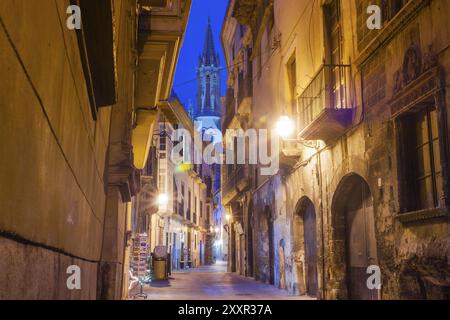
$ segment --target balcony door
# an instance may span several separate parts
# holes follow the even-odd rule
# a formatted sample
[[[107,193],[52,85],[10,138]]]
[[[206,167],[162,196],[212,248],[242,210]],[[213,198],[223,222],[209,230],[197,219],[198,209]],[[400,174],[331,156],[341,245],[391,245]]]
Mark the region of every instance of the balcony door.
[[[307,294],[314,297],[317,296],[318,283],[317,282],[317,245],[316,222],[316,216],[314,206],[311,202],[303,216],[304,230],[305,261],[306,273],[307,280],[306,285]]]
[[[373,202],[369,188],[364,180],[358,177],[354,177],[350,194],[347,199],[347,205],[345,215],[347,239],[347,256],[348,274],[349,298],[357,300],[373,300],[377,298],[377,294],[376,290],[370,290],[367,286],[367,268],[371,265],[378,265],[376,245],[374,221]]]
[[[341,109],[346,107],[345,98],[345,69],[342,68],[342,54],[343,40],[341,26],[341,15],[340,0],[332,0],[325,8],[326,38],[326,46],[327,54],[326,61],[330,66],[329,83],[330,100],[329,105],[336,109]]]

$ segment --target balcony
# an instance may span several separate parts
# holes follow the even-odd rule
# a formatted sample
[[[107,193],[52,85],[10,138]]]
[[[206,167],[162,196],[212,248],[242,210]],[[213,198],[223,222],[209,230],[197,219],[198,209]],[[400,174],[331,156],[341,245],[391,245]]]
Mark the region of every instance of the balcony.
[[[269,14],[269,10],[273,9],[273,2],[270,0],[264,0],[260,1],[256,0],[237,0],[234,7],[232,16],[237,19],[240,24],[247,25],[251,27],[253,34],[253,39],[258,39],[258,35],[264,28],[267,22]]]
[[[223,184],[222,189],[223,205],[227,205],[237,196],[247,188],[250,184],[249,174],[249,170],[248,165],[238,165],[237,169],[233,173]]]
[[[350,96],[350,65],[323,65],[299,98],[298,102],[299,122],[299,136],[306,140],[322,140],[326,142],[333,140],[342,135],[347,129],[351,123],[353,112]]]
[[[141,10],[137,19],[137,34],[138,38],[136,44],[130,42],[131,46],[136,47],[136,56],[131,56],[130,60],[134,64],[135,57],[139,66],[135,73],[135,81],[134,104],[136,119],[132,135],[132,140],[135,168],[142,169],[145,165],[154,125],[158,117],[158,110],[151,108],[169,99],[172,87],[172,82],[180,49],[185,32],[191,5],[191,0],[168,1],[164,0],[140,0]],[[93,42],[107,37],[93,33]],[[105,21],[102,16],[92,17],[98,21]],[[99,58],[104,60],[109,58],[102,52]],[[94,3],[111,1],[87,1]],[[130,13],[130,20],[135,15]],[[83,30],[86,29],[83,22]]]

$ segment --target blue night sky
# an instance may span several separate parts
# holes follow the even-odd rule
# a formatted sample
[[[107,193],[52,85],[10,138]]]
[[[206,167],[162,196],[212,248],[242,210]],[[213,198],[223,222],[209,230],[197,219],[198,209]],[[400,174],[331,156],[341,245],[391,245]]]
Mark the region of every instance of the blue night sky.
[[[208,20],[209,15],[211,18],[212,29],[214,36],[214,41],[215,49],[219,52],[220,56],[221,67],[224,68],[226,64],[224,57],[220,38],[220,34],[223,20],[227,6],[229,0],[193,0],[192,6],[184,42],[181,51],[177,67],[173,88],[176,93],[183,104],[187,109],[188,100],[191,98],[195,106],[197,85],[196,76],[196,68],[198,64],[198,56],[202,54]],[[223,96],[226,89],[226,70],[224,69],[221,76],[222,94]]]

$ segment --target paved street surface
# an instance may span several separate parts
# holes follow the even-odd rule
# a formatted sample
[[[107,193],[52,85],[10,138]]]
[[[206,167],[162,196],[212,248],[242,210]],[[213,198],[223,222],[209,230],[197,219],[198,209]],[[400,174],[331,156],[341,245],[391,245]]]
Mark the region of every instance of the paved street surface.
[[[299,300],[312,299],[308,297],[291,296],[284,290],[280,290],[272,286],[232,273],[226,272],[226,265],[223,263],[218,263],[213,266],[206,266],[174,273],[168,281],[155,282],[150,285],[145,286],[144,292],[148,295],[148,300]],[[138,292],[138,287],[136,287],[130,296]]]

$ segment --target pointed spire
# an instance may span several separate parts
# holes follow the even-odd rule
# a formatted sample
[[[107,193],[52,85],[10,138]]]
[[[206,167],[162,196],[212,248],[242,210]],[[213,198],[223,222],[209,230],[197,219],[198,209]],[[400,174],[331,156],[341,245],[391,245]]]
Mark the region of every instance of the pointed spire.
[[[220,98],[221,94],[220,81],[220,65],[219,52],[215,50],[213,36],[211,19],[209,16],[207,25],[203,50],[199,60],[199,65],[197,69],[198,86],[197,97],[195,112],[195,117],[211,117],[216,118],[220,117],[221,109],[221,102]]]
[[[215,64],[213,65],[218,66],[217,56],[214,45],[213,34],[211,24],[211,17],[208,17],[208,24],[206,32],[202,58],[202,61],[204,65],[210,65]]]

